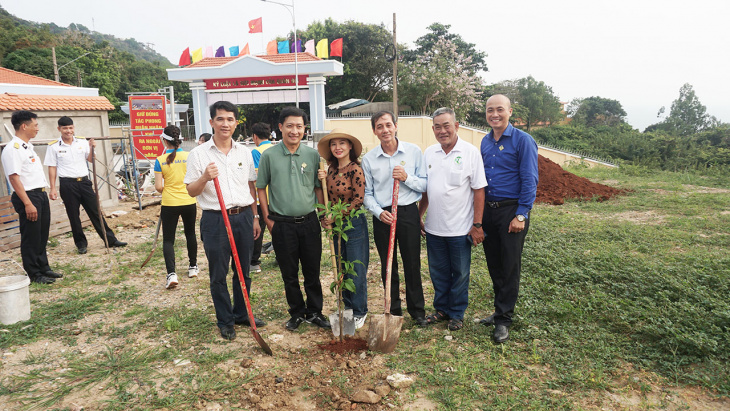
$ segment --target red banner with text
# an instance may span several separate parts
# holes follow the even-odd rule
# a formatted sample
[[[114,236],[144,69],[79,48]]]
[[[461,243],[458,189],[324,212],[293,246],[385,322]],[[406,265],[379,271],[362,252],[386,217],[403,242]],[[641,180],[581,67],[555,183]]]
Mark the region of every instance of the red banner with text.
[[[159,136],[162,134],[167,124],[166,105],[166,100],[164,96],[129,96],[129,104],[130,122],[135,150],[135,158],[152,160],[164,153],[164,146]]]

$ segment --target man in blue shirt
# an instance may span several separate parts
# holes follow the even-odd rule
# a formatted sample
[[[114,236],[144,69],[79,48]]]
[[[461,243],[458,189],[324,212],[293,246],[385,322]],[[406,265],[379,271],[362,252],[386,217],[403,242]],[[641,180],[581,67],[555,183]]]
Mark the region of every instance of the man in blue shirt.
[[[486,107],[486,119],[492,130],[481,141],[481,152],[488,184],[486,188],[486,201],[482,224],[486,235],[483,245],[488,267],[493,284],[495,313],[480,321],[485,325],[495,325],[493,336],[496,343],[502,343],[508,340],[510,327],[519,290],[522,251],[529,224],[529,213],[535,200],[538,181],[537,146],[533,138],[528,134],[512,126],[509,122],[512,111],[510,101],[505,95],[494,95],[488,99]]]
[[[420,270],[421,266],[420,253],[421,247],[419,210],[417,204],[427,187],[426,170],[420,148],[414,144],[403,142],[397,139],[397,124],[392,113],[387,111],[381,111],[371,116],[371,124],[374,133],[382,143],[363,156],[362,166],[366,181],[364,205],[373,215],[373,236],[381,261],[381,276],[385,284],[390,226],[393,222],[392,209],[392,192],[394,179],[400,180],[396,227],[396,242],[399,246],[404,267],[404,277],[406,288],[406,299],[407,311],[419,326],[426,326],[423,290]],[[393,254],[391,285],[391,314],[401,316],[402,312],[399,285],[397,255]]]

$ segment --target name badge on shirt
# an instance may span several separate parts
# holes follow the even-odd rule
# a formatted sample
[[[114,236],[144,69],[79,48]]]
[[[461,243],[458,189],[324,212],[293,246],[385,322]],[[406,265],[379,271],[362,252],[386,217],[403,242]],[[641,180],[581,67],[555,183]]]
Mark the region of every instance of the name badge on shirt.
[[[500,145],[499,148],[500,151],[504,150],[504,146],[502,145]]]

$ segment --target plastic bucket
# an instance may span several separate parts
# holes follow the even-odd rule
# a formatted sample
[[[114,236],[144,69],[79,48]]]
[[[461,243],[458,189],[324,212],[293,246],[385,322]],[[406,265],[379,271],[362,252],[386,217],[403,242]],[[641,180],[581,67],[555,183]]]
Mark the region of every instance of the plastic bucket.
[[[29,290],[30,280],[28,276],[22,275],[14,275],[10,276],[0,277],[0,323],[7,325],[16,323],[20,321],[25,321],[30,319],[30,307]]]

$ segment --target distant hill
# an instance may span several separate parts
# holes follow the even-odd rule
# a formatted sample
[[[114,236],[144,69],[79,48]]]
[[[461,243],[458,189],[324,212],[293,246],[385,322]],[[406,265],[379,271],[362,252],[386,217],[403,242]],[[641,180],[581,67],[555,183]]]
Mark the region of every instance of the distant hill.
[[[120,39],[114,36],[93,31],[82,25],[73,23],[67,27],[61,27],[53,23],[37,23],[21,19],[10,14],[0,6],[0,64],[6,55],[13,51],[32,46],[42,48],[56,46],[72,46],[84,48],[89,48],[92,43],[106,43],[117,50],[129,53],[138,59],[158,64],[164,68],[174,67],[170,61],[143,43],[139,42],[132,38],[126,39]]]

